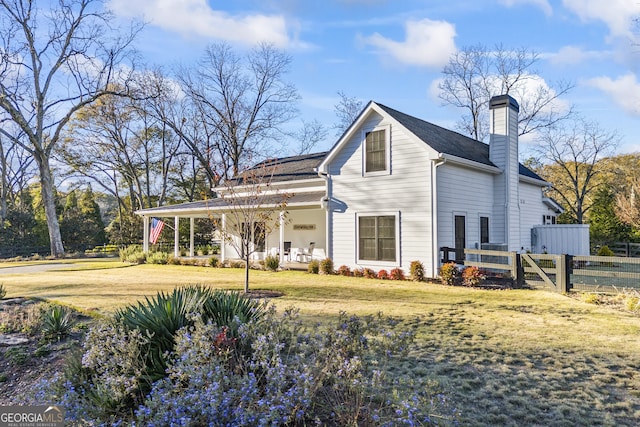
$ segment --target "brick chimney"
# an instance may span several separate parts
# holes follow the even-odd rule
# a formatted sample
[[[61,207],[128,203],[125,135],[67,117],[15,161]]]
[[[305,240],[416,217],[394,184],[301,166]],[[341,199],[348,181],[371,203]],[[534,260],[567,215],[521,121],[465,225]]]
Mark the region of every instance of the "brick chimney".
[[[490,117],[490,135],[489,152],[490,160],[503,172],[494,178],[494,198],[493,219],[494,229],[492,235],[492,240],[506,244],[508,251],[517,251],[521,250],[520,232],[519,179],[518,139],[518,120],[519,106],[515,99],[508,95],[502,95],[491,98],[489,103]]]

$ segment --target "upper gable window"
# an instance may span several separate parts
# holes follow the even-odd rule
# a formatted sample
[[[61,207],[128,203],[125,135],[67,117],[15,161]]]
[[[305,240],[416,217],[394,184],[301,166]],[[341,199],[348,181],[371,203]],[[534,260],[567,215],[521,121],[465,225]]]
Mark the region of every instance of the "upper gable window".
[[[364,145],[364,174],[377,173],[388,173],[389,169],[389,126],[381,128],[377,128],[371,131],[365,132]]]

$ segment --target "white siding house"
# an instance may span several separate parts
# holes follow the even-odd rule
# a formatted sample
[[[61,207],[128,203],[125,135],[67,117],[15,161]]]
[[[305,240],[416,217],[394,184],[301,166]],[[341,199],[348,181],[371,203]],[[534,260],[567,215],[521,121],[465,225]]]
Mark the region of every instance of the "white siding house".
[[[422,261],[428,275],[436,278],[444,257],[455,254],[454,260],[462,262],[465,248],[499,247],[511,251],[526,251],[532,248],[531,231],[534,226],[553,223],[561,208],[551,200],[543,197],[543,189],[550,184],[518,162],[518,103],[507,94],[490,100],[491,142],[486,144],[371,101],[328,153],[271,160],[267,164],[279,170],[269,191],[285,190],[293,195],[286,209],[287,221],[282,221],[279,229],[266,236],[264,253],[282,253],[285,247],[300,252],[313,241],[315,248],[312,258],[332,257],[335,266],[346,265],[352,268],[390,269],[398,267],[408,272],[412,261]],[[193,206],[186,204],[138,211],[148,225],[150,216],[183,216],[180,212],[194,214]],[[224,216],[225,204],[221,202],[215,204],[215,213]]]

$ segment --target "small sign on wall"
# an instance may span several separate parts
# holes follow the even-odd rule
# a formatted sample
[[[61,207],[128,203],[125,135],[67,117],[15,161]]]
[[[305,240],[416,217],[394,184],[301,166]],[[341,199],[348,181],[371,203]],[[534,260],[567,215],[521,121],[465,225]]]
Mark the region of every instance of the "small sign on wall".
[[[294,224],[293,226],[293,230],[308,231],[317,229],[315,224]]]

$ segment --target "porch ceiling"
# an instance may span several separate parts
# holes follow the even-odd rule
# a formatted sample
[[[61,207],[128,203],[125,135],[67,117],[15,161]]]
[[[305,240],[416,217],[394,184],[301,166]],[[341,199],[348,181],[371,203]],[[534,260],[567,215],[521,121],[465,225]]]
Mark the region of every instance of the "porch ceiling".
[[[245,207],[255,205],[255,201],[251,201],[251,197],[240,197],[233,201],[226,198],[219,198],[159,207],[144,209],[134,212],[140,216],[197,217],[208,217],[212,214],[221,214],[229,211],[234,207]],[[318,209],[322,207],[322,200],[326,195],[324,191],[319,191],[315,192],[306,192],[294,194],[287,199],[286,209]],[[279,194],[275,194],[264,203],[262,204],[262,208],[267,209],[275,208],[280,205],[283,195]]]

